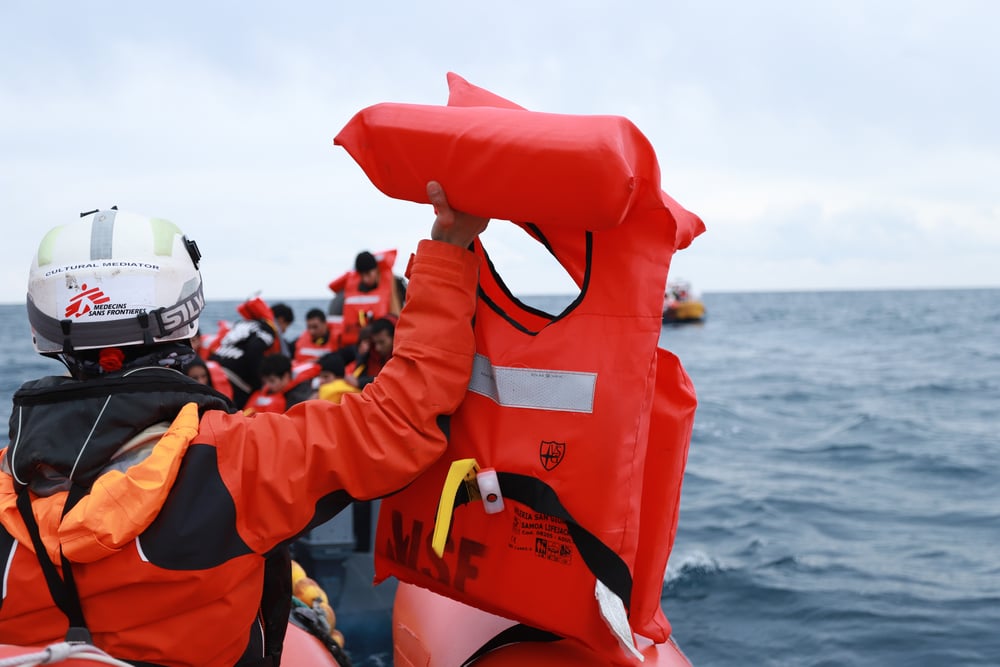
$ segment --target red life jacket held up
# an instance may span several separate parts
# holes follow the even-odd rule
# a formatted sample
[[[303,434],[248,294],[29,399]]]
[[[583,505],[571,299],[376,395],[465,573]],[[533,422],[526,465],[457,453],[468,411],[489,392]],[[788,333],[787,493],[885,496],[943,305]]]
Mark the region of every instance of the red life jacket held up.
[[[496,614],[579,640],[613,664],[629,663],[636,654],[633,632],[665,642],[670,628],[660,608],[662,582],[676,524],[681,482],[696,404],[693,388],[675,356],[657,347],[661,330],[662,292],[672,254],[704,229],[701,221],[659,190],[659,169],[651,145],[628,121],[521,112],[507,122],[484,105],[455,116],[446,108],[439,114],[383,114],[381,127],[350,125],[338,137],[367,172],[392,164],[377,177],[401,180],[378,185],[385,192],[416,192],[415,181],[438,179],[459,208],[495,218],[505,203],[503,193],[494,191],[490,164],[521,165],[520,177],[539,162],[537,154],[553,151],[558,182],[572,183],[579,170],[608,168],[591,189],[576,188],[588,210],[606,211],[606,217],[573,225],[562,208],[582,205],[540,195],[515,202],[520,226],[548,248],[581,289],[579,297],[560,314],[547,314],[518,301],[504,284],[480,243],[480,295],[475,320],[477,358],[467,396],[451,420],[449,449],[431,469],[399,493],[383,500],[376,539],[376,580],[394,576]],[[412,130],[411,123],[443,145],[478,131],[477,161],[466,163],[444,150],[425,175],[408,161],[431,157],[398,140]],[[450,105],[511,104],[452,75]],[[621,146],[615,160],[595,160],[587,146]],[[377,135],[371,142],[360,144],[356,131]],[[632,191],[624,198],[617,189],[624,184]]]

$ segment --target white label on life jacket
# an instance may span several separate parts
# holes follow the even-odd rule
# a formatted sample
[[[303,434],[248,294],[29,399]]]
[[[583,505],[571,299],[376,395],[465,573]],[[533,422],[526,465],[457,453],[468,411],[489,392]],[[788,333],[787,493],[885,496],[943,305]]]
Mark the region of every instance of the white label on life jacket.
[[[602,582],[597,579],[595,589],[595,597],[598,602],[602,618],[618,640],[623,649],[643,663],[644,657],[635,645],[634,638],[628,620],[627,612],[621,599]]]
[[[589,413],[593,412],[594,397],[597,374],[586,372],[494,366],[488,358],[476,353],[469,390],[487,397],[504,407],[516,407],[546,410]]]

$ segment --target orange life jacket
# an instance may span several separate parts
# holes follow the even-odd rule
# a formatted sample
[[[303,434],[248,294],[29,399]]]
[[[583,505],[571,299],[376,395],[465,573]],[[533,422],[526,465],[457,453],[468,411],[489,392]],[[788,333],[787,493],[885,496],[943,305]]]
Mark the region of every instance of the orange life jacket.
[[[285,412],[286,404],[286,399],[284,393],[272,393],[265,389],[259,389],[252,394],[248,399],[243,409],[244,414],[267,413],[265,412],[280,413]]]
[[[481,244],[480,299],[475,320],[477,361],[466,399],[452,418],[448,452],[426,473],[400,493],[383,500],[376,539],[376,580],[394,576],[491,612],[583,642],[612,662],[626,662],[633,631],[663,642],[670,631],[659,605],[665,567],[676,523],[680,485],[695,410],[694,390],[675,357],[657,347],[661,329],[662,290],[673,251],[701,231],[701,221],[659,191],[659,171],[650,147],[634,137],[639,146],[634,198],[647,204],[626,211],[621,225],[571,228],[560,220],[548,225],[520,225],[552,252],[581,288],[580,297],[557,316],[521,304],[502,283]],[[486,503],[465,502],[491,488],[484,483],[445,490],[452,462],[469,459],[496,472],[497,489],[505,504],[498,513],[486,514]],[[495,155],[522,150],[519,143],[497,136],[480,157],[488,165]],[[545,153],[548,144],[540,134],[534,150]],[[437,177],[446,185],[453,174],[445,167]],[[476,104],[476,88],[460,102]],[[571,173],[575,163],[565,160],[560,166]],[[384,154],[370,156],[385,165]]]
[[[313,360],[292,363],[292,375],[296,385],[306,381],[311,381],[319,376],[321,369],[320,365],[314,360]]]
[[[200,340],[199,353],[202,359],[207,360],[219,347],[225,335],[231,328],[230,323],[224,320],[218,320],[218,328],[215,334],[201,334]]]
[[[268,412],[275,413],[280,413],[312,394],[311,388],[313,379],[319,375],[320,369],[317,363],[308,363],[297,367],[293,367],[292,378],[285,388],[279,392],[272,392],[263,387],[251,394],[243,408],[244,414],[249,415]]]
[[[337,332],[333,326],[328,325],[328,331],[327,336],[318,342],[314,341],[308,330],[304,331],[295,342],[294,353],[293,363],[298,364],[318,361],[318,359],[328,353],[336,351],[340,347]]]
[[[205,364],[209,374],[211,385],[214,389],[228,398],[232,399],[234,394],[232,385],[222,366],[217,362],[213,360],[206,360]]]
[[[362,327],[374,320],[390,314],[392,307],[393,294],[395,290],[395,278],[392,269],[398,251],[393,249],[380,252],[375,254],[379,272],[379,280],[377,286],[372,290],[365,292],[360,290],[361,280],[357,271],[349,271],[329,283],[329,287],[332,291],[345,293],[342,313],[340,321],[334,316],[329,319],[334,327],[340,325],[339,347],[356,343]]]

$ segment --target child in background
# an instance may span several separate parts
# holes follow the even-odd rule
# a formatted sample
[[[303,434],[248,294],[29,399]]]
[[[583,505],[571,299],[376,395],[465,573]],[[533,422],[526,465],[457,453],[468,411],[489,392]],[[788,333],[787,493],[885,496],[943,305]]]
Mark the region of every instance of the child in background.
[[[309,398],[311,393],[311,381],[297,381],[293,378],[291,361],[288,356],[280,353],[267,355],[261,361],[259,370],[262,387],[250,396],[244,408],[244,413],[248,415],[260,412],[283,412],[297,403]]]
[[[345,378],[345,364],[343,358],[337,353],[329,353],[319,359],[320,370],[319,379],[318,398],[340,404],[344,393],[357,393],[361,390],[349,383]]]

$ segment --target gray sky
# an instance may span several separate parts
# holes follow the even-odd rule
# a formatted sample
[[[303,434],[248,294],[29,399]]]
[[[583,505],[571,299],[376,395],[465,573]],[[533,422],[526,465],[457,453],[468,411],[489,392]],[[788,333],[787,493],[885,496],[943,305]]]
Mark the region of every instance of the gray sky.
[[[671,275],[689,279],[702,291],[978,286],[1000,286],[1000,39],[1000,3],[993,0],[680,1],[382,2],[42,2],[2,0],[0,9],[0,192],[5,212],[0,250],[0,302],[23,301],[30,258],[45,229],[77,218],[79,211],[112,206],[173,220],[200,244],[208,299],[241,298],[259,290],[266,299],[330,296],[325,284],[350,266],[357,250],[399,247],[403,259],[430,230],[430,207],[385,198],[332,138],[357,110],[383,101],[444,105],[448,70],[536,111],[581,114],[616,114],[628,117],[649,137],[660,158],[664,189],[703,218],[709,230],[675,258]],[[500,220],[483,237],[515,293],[568,293],[569,281],[532,241]]]

